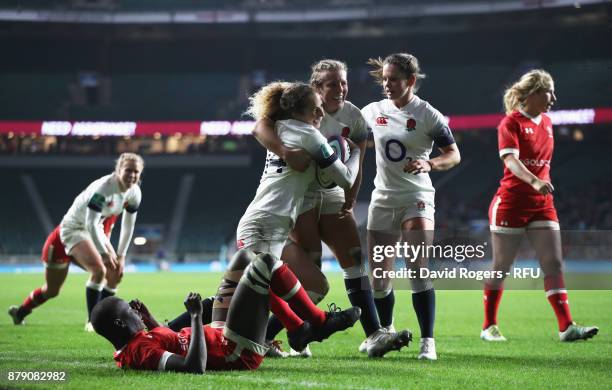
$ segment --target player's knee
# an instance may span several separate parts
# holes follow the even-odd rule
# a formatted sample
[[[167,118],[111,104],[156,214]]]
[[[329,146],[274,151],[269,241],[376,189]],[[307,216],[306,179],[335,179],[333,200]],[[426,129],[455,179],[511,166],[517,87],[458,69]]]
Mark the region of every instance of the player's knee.
[[[389,282],[387,285],[382,288],[378,289],[373,289],[373,297],[376,299],[381,299],[386,297],[392,292],[392,288]]]
[[[104,264],[97,264],[91,268],[91,277],[92,281],[98,283],[102,282],[105,278],[107,273],[107,270]]]
[[[253,252],[249,250],[245,249],[240,249],[235,253],[230,262],[228,268],[229,271],[240,271],[245,269],[253,260],[255,256]]]
[[[322,265],[322,252],[320,251],[307,251],[306,254],[310,261],[314,264],[320,269],[321,269]]]
[[[431,279],[429,278],[413,278],[415,279],[410,279],[412,291],[413,293],[417,293],[429,290],[433,288],[433,283]]]
[[[329,283],[326,277],[323,274],[322,277],[318,282],[316,286],[306,291],[313,303],[317,304],[321,302],[325,297],[328,293],[330,288]]]
[[[263,253],[255,257],[254,263],[258,265],[255,267],[259,270],[263,270],[262,266],[266,268],[265,277],[270,278],[272,273],[279,267],[282,265],[282,262],[277,258],[271,254],[267,253]]]
[[[117,273],[113,272],[112,275],[113,276],[109,278],[108,272],[107,275],[107,279],[111,279],[111,280],[115,286],[121,283],[123,277],[123,273]]]
[[[372,288],[375,293],[378,292],[383,292],[391,288],[391,283],[389,279],[387,278],[378,278],[374,277],[373,279],[372,277]]]

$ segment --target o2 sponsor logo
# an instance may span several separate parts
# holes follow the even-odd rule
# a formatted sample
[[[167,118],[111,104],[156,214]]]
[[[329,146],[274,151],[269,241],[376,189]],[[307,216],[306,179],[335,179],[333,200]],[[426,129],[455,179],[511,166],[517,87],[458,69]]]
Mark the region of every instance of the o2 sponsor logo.
[[[388,160],[392,162],[408,161],[412,161],[412,158],[406,155],[407,151],[406,147],[399,140],[393,139],[389,139],[385,144],[385,155]]]
[[[550,165],[550,160],[546,160],[528,159],[522,159],[521,162],[526,166],[542,167],[545,166],[549,167]]]
[[[388,118],[381,116],[376,118],[376,124],[379,126],[387,126],[388,122]]]

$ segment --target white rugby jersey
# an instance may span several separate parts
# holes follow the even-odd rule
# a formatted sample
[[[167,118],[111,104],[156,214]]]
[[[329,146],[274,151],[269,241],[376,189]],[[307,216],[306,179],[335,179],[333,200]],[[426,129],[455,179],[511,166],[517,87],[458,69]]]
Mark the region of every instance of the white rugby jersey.
[[[305,172],[301,173],[290,168],[285,161],[271,151],[267,151],[266,161],[264,171],[254,199],[248,207],[246,213],[252,210],[262,210],[277,215],[290,217],[294,223],[297,217],[297,213],[303,201],[304,194],[309,185],[315,178],[315,165],[317,159],[329,157],[333,152],[326,139],[317,129],[306,123],[290,119],[275,122],[275,129],[283,144],[290,148],[301,148],[307,151],[313,157],[313,161]]]
[[[342,136],[351,139],[353,142],[358,143],[366,139],[368,134],[368,126],[362,115],[360,110],[349,101],[345,101],[341,109],[340,109],[334,113],[326,113],[321,122],[320,131],[326,138],[333,136]]]
[[[76,197],[72,205],[61,221],[61,227],[71,229],[83,229],[87,230],[86,221],[88,208],[100,213],[100,217],[96,222],[96,229],[103,233],[102,221],[109,216],[118,215],[122,213],[124,209],[131,213],[135,213],[140,205],[142,194],[139,186],[135,184],[126,191],[121,192],[116,174],[109,174],[98,179],[93,182],[82,192]],[[107,251],[96,245],[101,252],[105,253]]]
[[[359,143],[367,139],[368,133],[368,126],[362,115],[360,110],[349,101],[345,101],[341,109],[333,113],[326,113],[321,122],[320,131],[326,138],[333,136],[342,136],[351,139],[354,143]],[[338,193],[344,195],[344,190],[337,186],[333,188],[329,189],[322,188],[319,184],[317,180],[314,180],[308,189],[309,192],[318,190],[322,191],[324,195],[331,193]]]
[[[377,173],[374,181],[375,189],[372,194],[371,203],[376,206],[393,208],[405,206],[416,192],[426,195],[430,193],[432,204],[434,197],[434,189],[429,175],[425,173],[415,175],[403,171],[404,166],[409,162],[418,159],[428,160],[434,143],[439,147],[449,146],[455,142],[444,116],[427,102],[414,95],[410,102],[402,108],[397,108],[391,100],[387,99],[371,103],[362,109],[362,113],[373,134],[375,145]]]

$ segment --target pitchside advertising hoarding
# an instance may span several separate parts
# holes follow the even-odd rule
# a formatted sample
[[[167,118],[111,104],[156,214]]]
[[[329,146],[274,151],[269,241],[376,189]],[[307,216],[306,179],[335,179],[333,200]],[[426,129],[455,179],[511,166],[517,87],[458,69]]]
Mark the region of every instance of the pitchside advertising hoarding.
[[[184,134],[213,136],[244,135],[251,134],[255,121],[159,121],[155,122],[145,121],[80,121],[76,122],[66,121],[0,121],[0,133],[12,133],[18,135],[78,136],[144,136]],[[605,108],[587,108],[552,111],[548,114],[551,118],[554,125],[583,125],[612,123],[612,107]],[[493,114],[465,115],[454,115],[447,117],[450,126],[453,131],[487,129],[495,129],[503,117],[501,113]]]

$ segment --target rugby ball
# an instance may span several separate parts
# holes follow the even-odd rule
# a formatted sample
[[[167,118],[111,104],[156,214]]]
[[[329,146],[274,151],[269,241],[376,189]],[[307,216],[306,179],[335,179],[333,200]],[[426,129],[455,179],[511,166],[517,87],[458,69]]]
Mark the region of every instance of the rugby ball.
[[[340,136],[330,136],[328,139],[328,144],[334,151],[342,163],[346,163],[350,156],[350,150],[349,146],[344,137]],[[317,181],[321,187],[326,188],[332,188],[338,186],[328,176],[325,172],[317,166],[316,171],[316,177]]]

